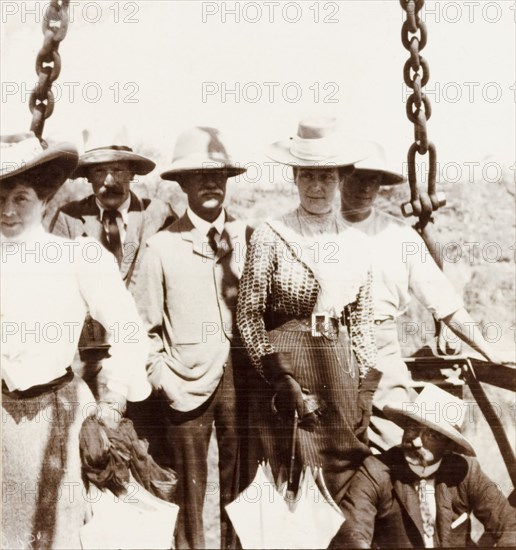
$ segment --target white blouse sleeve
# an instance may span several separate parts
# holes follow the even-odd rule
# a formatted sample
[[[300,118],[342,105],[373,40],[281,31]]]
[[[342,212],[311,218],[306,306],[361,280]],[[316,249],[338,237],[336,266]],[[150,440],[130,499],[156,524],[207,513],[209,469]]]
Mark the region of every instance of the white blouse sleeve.
[[[141,401],[150,394],[151,387],[147,379],[145,366],[148,353],[148,338],[138,313],[132,296],[125,286],[120,275],[115,257],[94,239],[81,237],[76,265],[80,290],[92,317],[101,323],[107,331],[110,357],[103,362],[103,369],[106,374],[108,388],[124,395],[131,401]]]

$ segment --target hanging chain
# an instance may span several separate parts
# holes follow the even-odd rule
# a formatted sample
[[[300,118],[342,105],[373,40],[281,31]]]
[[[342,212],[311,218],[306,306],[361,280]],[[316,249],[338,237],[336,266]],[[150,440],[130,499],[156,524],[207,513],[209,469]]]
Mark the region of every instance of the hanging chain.
[[[413,215],[419,217],[419,221],[416,225],[416,229],[421,230],[432,220],[432,213],[446,203],[444,193],[436,191],[436,175],[437,157],[435,145],[428,139],[427,128],[427,122],[432,115],[430,100],[423,92],[423,88],[428,82],[430,76],[428,62],[421,56],[420,52],[427,44],[427,27],[418,14],[424,5],[424,0],[400,0],[400,4],[407,15],[402,27],[401,37],[403,45],[410,53],[410,58],[406,61],[403,71],[404,83],[413,90],[407,101],[406,108],[407,117],[414,125],[414,142],[410,147],[407,155],[408,169],[408,177],[411,195],[410,202],[403,204],[402,209],[403,215],[407,217]],[[416,153],[423,156],[428,154],[429,161],[428,176],[428,192],[420,192],[417,180],[416,159]]]
[[[30,96],[29,106],[32,116],[31,129],[40,140],[43,132],[45,120],[52,115],[54,108],[54,95],[51,88],[53,83],[59,76],[61,69],[61,58],[58,51],[59,45],[66,35],[69,21],[69,0],[51,0],[49,5],[43,17],[42,30],[44,37],[43,45],[39,51],[36,60],[36,72],[38,76],[38,81]]]

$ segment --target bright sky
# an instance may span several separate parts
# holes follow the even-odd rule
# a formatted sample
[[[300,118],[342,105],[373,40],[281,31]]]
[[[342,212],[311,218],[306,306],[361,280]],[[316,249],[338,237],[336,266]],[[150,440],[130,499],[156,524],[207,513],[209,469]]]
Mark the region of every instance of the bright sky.
[[[213,125],[223,129],[234,144],[235,156],[243,161],[264,160],[263,151],[267,144],[294,134],[299,117],[308,113],[335,114],[347,133],[382,142],[393,165],[399,168],[413,139],[412,127],[405,115],[406,93],[401,74],[408,54],[399,40],[403,14],[398,0],[373,0],[272,2],[97,1],[71,0],[71,21],[68,34],[60,48],[64,65],[56,87],[57,100],[55,112],[46,124],[46,135],[79,140],[81,129],[94,126],[107,127],[114,132],[126,125],[133,143],[145,143],[171,158],[175,138],[180,131],[192,125]],[[506,167],[515,163],[515,2],[427,1],[424,17],[429,29],[428,44],[423,53],[430,65],[431,77],[427,89],[434,111],[428,126],[430,138],[437,144],[440,163],[457,163],[464,172],[474,163],[496,162]],[[47,2],[2,1],[2,73],[2,134],[29,128],[28,96],[35,82],[34,60],[42,41],[41,20]]]

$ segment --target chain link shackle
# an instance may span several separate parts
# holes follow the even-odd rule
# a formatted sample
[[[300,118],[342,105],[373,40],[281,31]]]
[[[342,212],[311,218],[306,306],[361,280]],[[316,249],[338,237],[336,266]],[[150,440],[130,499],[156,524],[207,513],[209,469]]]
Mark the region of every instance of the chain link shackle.
[[[403,24],[401,34],[402,44],[409,51],[410,55],[404,66],[403,72],[404,82],[413,91],[407,100],[406,109],[407,118],[414,126],[414,142],[410,147],[407,155],[408,175],[411,196],[410,201],[401,206],[402,212],[405,217],[413,215],[419,217],[419,221],[416,225],[416,229],[421,232],[431,220],[433,212],[446,204],[444,193],[436,191],[436,177],[437,155],[435,145],[428,139],[427,122],[432,115],[430,100],[423,92],[423,88],[428,82],[430,76],[429,65],[420,52],[427,44],[427,27],[418,14],[424,5],[424,0],[400,0],[401,7],[406,13],[406,19]],[[424,156],[428,154],[429,163],[428,174],[428,192],[420,192],[417,179],[416,154]]]
[[[428,224],[433,221],[432,214],[447,203],[444,193],[436,191],[437,161],[436,145],[428,138],[427,123],[432,113],[430,99],[423,93],[423,87],[428,83],[430,75],[429,65],[420,52],[427,44],[427,27],[418,15],[424,4],[424,0],[400,0],[401,6],[406,13],[406,19],[403,24],[401,34],[402,43],[410,55],[403,68],[404,83],[413,91],[407,100],[406,109],[407,118],[414,126],[414,141],[408,150],[407,159],[410,190],[410,201],[401,205],[402,214],[406,217],[413,215],[420,218],[414,227],[421,236],[434,260],[442,271],[443,263]],[[436,343],[438,351],[443,355],[457,355],[461,350],[460,346],[453,346],[445,336],[442,323],[434,318],[436,331]],[[428,191],[419,191],[416,162],[416,155],[428,156]]]
[[[69,0],[51,0],[43,16],[42,29],[44,37],[43,44],[37,55],[35,66],[38,77],[38,81],[30,96],[29,103],[29,108],[32,114],[32,121],[30,129],[40,140],[42,136],[45,120],[53,114],[55,99],[51,88],[53,83],[59,76],[61,69],[61,58],[58,51],[60,43],[66,35],[69,22]]]

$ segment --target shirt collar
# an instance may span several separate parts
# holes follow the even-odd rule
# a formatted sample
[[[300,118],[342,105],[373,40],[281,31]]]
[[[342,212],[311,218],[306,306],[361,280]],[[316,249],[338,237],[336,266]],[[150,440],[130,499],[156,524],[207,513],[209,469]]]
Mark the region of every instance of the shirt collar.
[[[420,478],[427,478],[431,476],[436,473],[442,463],[442,459],[432,465],[426,467],[413,465],[407,462],[409,468],[413,472]]]
[[[207,234],[211,227],[215,227],[220,235],[223,232],[226,219],[225,211],[223,208],[220,214],[214,222],[209,222],[201,218],[197,215],[188,207],[187,210],[187,215],[194,226],[202,235],[207,235]]]
[[[123,222],[127,226],[129,219],[129,209],[131,201],[131,195],[129,194],[128,198],[116,209],[121,215]],[[100,212],[100,218],[102,221],[104,212],[106,209],[100,202],[96,197],[95,199]]]

